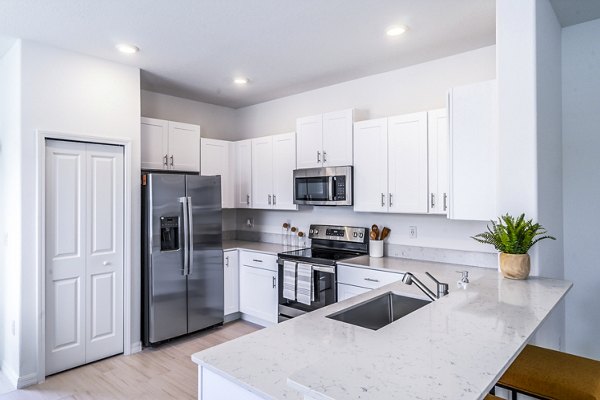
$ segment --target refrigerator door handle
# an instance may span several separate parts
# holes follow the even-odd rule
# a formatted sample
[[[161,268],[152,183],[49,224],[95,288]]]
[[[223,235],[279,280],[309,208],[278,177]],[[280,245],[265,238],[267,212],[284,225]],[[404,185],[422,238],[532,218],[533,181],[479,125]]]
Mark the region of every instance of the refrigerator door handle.
[[[182,204],[183,212],[183,276],[187,276],[189,273],[189,237],[188,232],[189,232],[188,209],[187,202],[189,197],[180,197],[179,200]]]
[[[188,225],[188,230],[186,234],[188,238],[188,244],[189,242],[188,251],[188,259],[189,257],[188,266],[188,275],[192,274],[193,266],[194,241],[193,228],[193,220],[192,201],[192,197],[187,197],[187,201]]]

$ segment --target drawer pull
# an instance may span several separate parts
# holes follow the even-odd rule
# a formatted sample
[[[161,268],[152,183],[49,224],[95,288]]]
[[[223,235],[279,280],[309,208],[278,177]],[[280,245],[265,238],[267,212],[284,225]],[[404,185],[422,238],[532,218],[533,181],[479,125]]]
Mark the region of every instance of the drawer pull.
[[[365,281],[376,282],[380,282],[379,280],[371,278],[364,278]]]
[[[252,260],[255,262],[257,262],[262,263],[263,261],[264,260],[254,259]]]

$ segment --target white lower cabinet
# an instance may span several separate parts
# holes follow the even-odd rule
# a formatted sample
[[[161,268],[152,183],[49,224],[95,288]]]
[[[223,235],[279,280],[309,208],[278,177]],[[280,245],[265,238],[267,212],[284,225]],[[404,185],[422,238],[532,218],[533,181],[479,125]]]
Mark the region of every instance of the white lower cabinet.
[[[278,319],[278,273],[277,256],[248,251],[240,251],[240,287],[239,291],[240,297],[240,310],[243,314],[243,318],[262,325],[276,324]]]
[[[355,296],[400,280],[402,279],[404,273],[394,272],[389,272],[383,271],[344,265],[338,265],[337,270],[337,278],[338,302]]]
[[[230,250],[224,252],[224,315],[236,313],[240,311],[239,302],[239,292],[240,288],[239,279],[239,267],[238,250]]]
[[[229,400],[233,399],[240,400],[257,400],[264,399],[226,378],[206,368],[199,366],[199,373],[198,386],[199,399],[204,400]]]

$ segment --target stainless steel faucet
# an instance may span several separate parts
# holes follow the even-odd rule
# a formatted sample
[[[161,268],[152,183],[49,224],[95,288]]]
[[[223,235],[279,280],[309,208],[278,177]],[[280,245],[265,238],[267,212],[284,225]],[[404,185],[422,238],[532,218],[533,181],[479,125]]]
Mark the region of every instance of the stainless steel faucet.
[[[402,278],[402,282],[410,286],[413,283],[422,291],[432,300],[436,300],[448,294],[449,284],[440,282],[436,279],[428,272],[425,274],[430,277],[436,284],[437,288],[437,295],[432,291],[412,274],[411,272],[406,272]]]

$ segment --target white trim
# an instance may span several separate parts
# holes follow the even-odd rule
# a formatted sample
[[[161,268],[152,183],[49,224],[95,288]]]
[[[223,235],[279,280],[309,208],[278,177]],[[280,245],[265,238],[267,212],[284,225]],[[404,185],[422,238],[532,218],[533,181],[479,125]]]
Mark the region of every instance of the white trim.
[[[268,327],[272,326],[277,325],[277,323],[273,323],[257,317],[247,314],[241,313],[241,319],[261,326],[264,327]]]
[[[0,368],[3,374],[12,386],[14,390],[15,388],[16,390],[19,379],[19,378],[15,371],[6,363],[6,360],[3,360],[2,364]]]
[[[142,343],[141,341],[137,341],[139,342],[131,343],[130,352],[129,354],[132,354],[143,351],[142,350]]]
[[[131,294],[133,254],[131,253],[132,239],[132,195],[131,168],[131,155],[132,139],[92,136],[70,133],[37,130],[36,160],[37,164],[37,175],[36,179],[37,187],[36,197],[37,215],[37,235],[38,239],[37,248],[38,253],[37,296],[37,306],[38,368],[36,373],[17,378],[16,386],[20,388],[45,381],[45,158],[46,140],[62,140],[115,145],[122,146],[124,151],[124,249],[123,282],[123,348],[126,355],[138,351],[132,351],[131,334],[131,313],[132,309]]]

